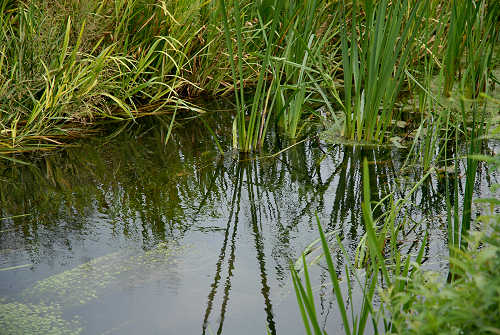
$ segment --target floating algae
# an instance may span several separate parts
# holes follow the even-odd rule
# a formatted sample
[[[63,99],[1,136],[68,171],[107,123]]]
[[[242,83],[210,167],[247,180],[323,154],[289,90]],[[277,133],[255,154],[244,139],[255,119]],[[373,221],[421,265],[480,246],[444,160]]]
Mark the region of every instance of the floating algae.
[[[81,328],[77,319],[71,321],[67,321],[63,319],[60,306],[56,304],[24,304],[16,302],[7,302],[0,298],[0,333],[13,335],[22,334],[36,334],[59,335],[77,335],[81,333],[83,329]]]
[[[34,286],[24,290],[22,294],[23,298],[47,303],[54,302],[60,304],[65,307],[84,304],[98,298],[99,294],[114,287],[120,287],[122,278],[128,282],[138,282],[147,280],[142,274],[164,273],[173,262],[172,257],[174,251],[169,248],[166,243],[161,243],[154,248],[138,255],[128,256],[118,252],[100,257],[69,270],[47,278],[38,282]]]

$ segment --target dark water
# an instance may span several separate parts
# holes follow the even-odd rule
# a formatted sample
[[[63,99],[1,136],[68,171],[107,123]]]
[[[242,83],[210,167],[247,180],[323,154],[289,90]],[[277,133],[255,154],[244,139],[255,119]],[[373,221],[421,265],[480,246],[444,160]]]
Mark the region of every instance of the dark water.
[[[0,333],[113,334],[264,334],[304,334],[289,272],[289,265],[317,236],[315,212],[326,231],[336,231],[352,255],[364,231],[361,219],[361,163],[364,156],[370,161],[372,198],[376,200],[392,192],[399,198],[423,174],[416,168],[400,171],[406,152],[393,149],[327,145],[314,138],[299,144],[273,158],[240,157],[230,154],[220,155],[202,123],[189,121],[174,133],[165,147],[166,128],[157,120],[125,132],[110,140],[86,139],[80,146],[37,158],[31,166],[0,165],[0,263]],[[447,254],[444,180],[434,174],[412,198],[413,204],[405,212],[420,224],[409,222],[403,237],[407,249],[417,249],[426,230],[431,236],[426,252],[429,268],[442,269],[447,265],[440,260]],[[317,266],[312,270],[317,284],[320,319],[331,334],[341,327],[331,291],[324,268]],[[481,164],[476,194],[486,190],[498,177]],[[231,128],[217,121],[212,127],[215,134],[229,134]],[[286,145],[277,138],[270,138],[273,153]],[[339,252],[336,259],[339,270],[345,261]],[[386,209],[381,205],[374,214],[381,214]]]

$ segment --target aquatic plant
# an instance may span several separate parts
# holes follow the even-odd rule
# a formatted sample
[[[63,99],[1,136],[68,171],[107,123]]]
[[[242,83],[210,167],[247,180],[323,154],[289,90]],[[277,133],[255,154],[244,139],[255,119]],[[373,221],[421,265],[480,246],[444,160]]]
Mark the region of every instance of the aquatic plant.
[[[453,334],[466,333],[471,334],[496,333],[500,331],[500,316],[498,306],[500,302],[500,272],[500,215],[493,214],[481,218],[485,226],[480,232],[476,232],[467,237],[469,250],[458,250],[450,259],[450,263],[453,267],[455,274],[455,281],[447,282],[439,273],[418,269],[413,275],[407,286],[407,291],[394,293],[391,286],[382,296],[387,309],[391,314],[390,320],[394,330],[390,333],[405,334]],[[467,300],[467,304],[462,303]]]
[[[353,1],[352,8],[351,28],[345,21],[342,25],[341,36],[342,66],[344,77],[344,87],[345,101],[344,105],[345,123],[344,135],[351,139],[380,142],[384,139],[385,133],[393,120],[394,104],[401,88],[405,70],[411,60],[411,56],[421,24],[420,15],[427,1],[406,1],[394,2],[390,5],[387,1],[375,2],[368,0],[363,2]],[[360,8],[363,4],[364,15],[360,16]],[[343,5],[344,17],[347,9]]]
[[[307,99],[306,92],[313,91],[321,91],[321,80],[311,77],[312,68],[308,65],[311,52],[317,54],[325,46],[326,38],[315,43],[314,18],[320,15],[317,1],[305,2],[275,0],[271,2],[256,2],[242,7],[239,0],[232,1],[234,8],[232,17],[228,15],[226,1],[219,1],[223,19],[224,31],[235,91],[236,115],[233,131],[233,147],[245,152],[254,151],[262,146],[270,121],[276,121],[288,137],[297,138],[300,132],[299,128],[303,109]],[[246,99],[244,85],[244,66],[248,55],[256,52],[259,56],[257,66],[259,70],[256,85],[250,89],[252,99]],[[263,41],[265,48],[261,50],[255,50],[256,45],[254,39]],[[257,31],[249,37],[245,30],[254,29]],[[236,36],[236,47],[231,36],[232,30]]]
[[[378,306],[374,299],[381,285],[390,285],[398,292],[404,292],[407,279],[414,268],[415,264],[419,264],[422,260],[427,241],[426,235],[417,250],[418,254],[414,260],[399,249],[397,240],[406,221],[398,218],[403,212],[404,206],[408,205],[410,197],[427,178],[431,173],[426,174],[410,191],[404,199],[391,202],[389,211],[381,218],[374,219],[372,205],[370,199],[370,186],[368,164],[366,158],[363,163],[363,218],[366,234],[361,243],[366,243],[362,252],[363,256],[357,255],[354,261],[345,250],[339,237],[335,236],[336,251],[340,253],[347,261],[344,269],[336,269],[332,260],[332,253],[319,219],[316,218],[321,243],[321,247],[328,269],[328,273],[342,320],[345,334],[364,334],[370,320],[375,331],[382,327],[389,332],[392,324],[384,321],[385,315],[383,306]],[[323,334],[323,330],[319,326],[315,310],[315,299],[312,291],[306,258],[303,253],[301,264],[303,269],[291,266],[292,277],[298,302],[307,334]],[[357,287],[364,293],[359,306],[352,296],[353,287]],[[347,287],[347,295],[340,283],[339,271],[345,278],[344,282]],[[362,266],[364,281],[357,273],[355,264]],[[306,284],[302,284],[298,270],[303,271]]]
[[[484,92],[491,70],[494,48],[498,42],[499,32],[497,23],[500,12],[500,6],[497,2],[485,0],[481,1],[465,0],[467,1],[451,1],[449,5],[451,13],[449,28],[445,36],[446,42],[446,49],[443,61],[443,69],[444,77],[443,92],[444,96],[450,96],[455,82],[460,81],[463,93],[466,88],[469,97],[476,98],[480,92]],[[457,71],[461,75],[457,78]]]
[[[220,5],[223,17],[224,30],[227,48],[229,52],[229,56],[233,78],[233,82],[236,92],[235,96],[237,112],[233,128],[233,147],[245,152],[252,151],[262,146],[266,131],[269,122],[271,106],[268,106],[269,98],[269,90],[266,86],[265,82],[272,51],[275,46],[274,41],[277,31],[281,9],[283,1],[275,0],[273,6],[274,12],[269,30],[266,27],[269,22],[262,22],[261,8],[258,7],[254,9],[258,16],[258,21],[260,25],[259,33],[262,32],[266,46],[260,67],[257,85],[253,91],[253,100],[252,104],[248,106],[245,102],[245,97],[243,83],[243,57],[244,49],[249,43],[243,44],[242,28],[243,30],[242,16],[244,17],[240,10],[239,0],[234,0],[234,17],[236,37],[237,62],[235,65],[233,50],[233,45],[230,33],[229,23],[230,23],[226,10],[225,0],[220,0]]]
[[[3,332],[14,335],[31,334],[74,335],[82,334],[83,330],[77,317],[70,321],[65,320],[60,306],[56,304],[25,304],[17,302],[10,302],[0,298],[0,323]]]
[[[43,149],[64,144],[64,140],[78,135],[85,131],[88,125],[103,119],[132,121],[141,116],[167,112],[173,109],[200,111],[190,103],[179,97],[178,92],[189,86],[197,86],[188,79],[190,58],[204,47],[198,43],[198,27],[194,23],[203,11],[201,2],[185,1],[168,4],[164,1],[157,4],[152,1],[97,1],[91,0],[75,2],[59,1],[47,2],[34,0],[26,2],[2,1],[0,21],[0,77],[2,84],[0,88],[0,150],[4,153]]]
[[[460,83],[460,94],[474,98],[488,91],[495,62],[495,46],[498,40],[498,3],[492,0],[453,2],[407,0],[399,2],[358,0],[337,2],[301,1],[210,1],[188,0],[172,2],[104,0],[68,1],[24,1],[2,0],[0,8],[0,149],[4,158],[10,153],[49,149],[60,146],[104,120],[131,122],[142,116],[163,113],[172,113],[171,132],[181,112],[201,112],[189,98],[203,94],[212,96],[234,94],[237,111],[233,131],[224,136],[235,138],[233,146],[242,151],[252,151],[262,146],[268,129],[274,125],[289,138],[304,136],[304,119],[329,115],[337,126],[344,119],[341,134],[351,140],[381,142],[391,138],[392,125],[399,120],[396,102],[402,95],[433,91],[427,77],[440,73],[441,91],[450,96],[456,83]],[[425,147],[426,166],[431,160],[432,144]],[[433,112],[433,107],[423,104],[419,109],[423,114]],[[420,124],[423,129],[436,127],[425,121]],[[436,134],[436,128],[427,133]]]
[[[446,191],[446,201],[448,209],[449,276],[424,270],[422,264],[428,240],[428,232],[423,238],[416,254],[400,247],[399,239],[407,221],[403,209],[411,203],[411,194],[421,187],[433,171],[429,170],[400,200],[394,201],[391,195],[385,197],[390,203],[390,210],[374,220],[370,195],[368,161],[364,160],[363,186],[363,212],[366,234],[359,243],[355,260],[351,260],[339,237],[335,236],[335,252],[341,252],[347,261],[344,269],[335,268],[332,258],[332,252],[318,217],[317,222],[323,255],[328,267],[328,273],[341,317],[345,334],[364,334],[369,318],[375,333],[383,330],[388,334],[478,333],[497,332],[500,328],[498,313],[499,294],[498,265],[500,258],[500,215],[493,211],[500,203],[494,198],[475,200],[490,205],[490,213],[476,217],[476,221],[482,224],[478,231],[471,231],[471,217],[472,193],[479,159],[492,163],[494,168],[498,169],[498,154],[494,157],[477,154],[482,131],[480,126],[472,135],[466,165],[465,192],[459,198],[457,177],[452,187],[446,181],[446,189],[452,188],[452,193]],[[315,310],[315,300],[305,254],[310,252],[310,246],[301,256],[301,261],[291,265],[292,278],[300,311],[307,334],[323,334]],[[363,291],[361,302],[354,300],[352,294],[353,286]],[[460,221],[458,207],[463,200],[462,217]],[[357,275],[356,266],[363,269],[362,279]],[[491,132],[497,137],[499,132],[498,127]],[[304,281],[300,278],[299,271],[304,272]],[[342,285],[339,273],[345,278]],[[469,301],[471,305],[463,305],[463,301]],[[473,313],[470,306],[476,306]],[[349,308],[352,315],[349,320]]]

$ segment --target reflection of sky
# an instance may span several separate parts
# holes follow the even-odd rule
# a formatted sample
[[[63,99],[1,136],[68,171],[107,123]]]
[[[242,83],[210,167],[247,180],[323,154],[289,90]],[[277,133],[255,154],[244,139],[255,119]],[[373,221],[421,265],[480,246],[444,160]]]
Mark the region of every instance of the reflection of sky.
[[[79,314],[87,334],[97,334],[111,328],[122,334],[153,333],[201,333],[206,318],[206,334],[217,333],[222,322],[226,334],[266,334],[266,325],[282,334],[302,334],[303,329],[290,280],[288,266],[310,242],[318,238],[314,215],[317,211],[325,230],[338,230],[351,256],[364,230],[359,221],[361,194],[361,156],[379,163],[370,165],[372,199],[379,199],[393,190],[398,198],[402,193],[393,179],[400,167],[396,152],[363,148],[319,147],[313,141],[297,146],[273,160],[251,161],[239,164],[229,157],[217,157],[210,141],[199,140],[188,142],[174,136],[167,149],[157,145],[159,138],[153,133],[141,138],[140,142],[122,137],[105,146],[91,145],[48,156],[40,161],[37,168],[21,168],[4,173],[13,177],[4,184],[0,217],[29,213],[31,216],[3,221],[0,227],[0,268],[33,263],[22,269],[0,272],[0,295],[16,300],[22,290],[45,278],[116,251],[129,255],[140,255],[162,241],[178,243],[181,247],[166,272],[149,268],[142,281],[132,280],[141,267],[131,269],[100,292],[98,299],[66,309],[68,316]],[[417,205],[408,209],[414,219],[436,217],[444,209],[442,186],[436,177],[411,199]],[[446,227],[440,223],[432,226],[429,253],[446,255]],[[336,322],[335,307],[329,295],[322,302],[320,313],[328,325]],[[408,246],[423,233],[425,227],[419,226],[406,236]],[[326,281],[325,271],[315,266],[312,270],[320,284]],[[408,176],[408,184],[419,177],[417,169]],[[14,187],[10,194],[5,192],[8,186]],[[342,265],[343,257],[337,257],[338,265]]]

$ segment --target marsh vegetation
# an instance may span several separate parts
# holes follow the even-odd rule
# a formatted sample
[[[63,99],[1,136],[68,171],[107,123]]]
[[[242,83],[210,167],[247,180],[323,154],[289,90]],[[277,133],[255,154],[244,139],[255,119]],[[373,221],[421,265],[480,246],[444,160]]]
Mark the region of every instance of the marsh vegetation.
[[[354,334],[371,333],[500,333],[498,174],[500,129],[500,2],[493,0],[334,0],[330,1],[162,0],[0,0],[0,313],[0,325],[12,332],[37,332],[33,325],[47,316],[38,332],[70,333],[132,333],[169,326],[188,333],[201,330],[184,323],[175,306],[194,308],[203,333],[241,333],[247,319],[261,323],[260,333]],[[107,321],[92,312],[139,297],[123,291],[124,287],[143,295],[136,306],[111,312]],[[168,309],[170,317],[142,311],[149,301],[155,310]],[[155,282],[167,299],[170,304],[155,296]]]

